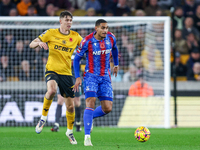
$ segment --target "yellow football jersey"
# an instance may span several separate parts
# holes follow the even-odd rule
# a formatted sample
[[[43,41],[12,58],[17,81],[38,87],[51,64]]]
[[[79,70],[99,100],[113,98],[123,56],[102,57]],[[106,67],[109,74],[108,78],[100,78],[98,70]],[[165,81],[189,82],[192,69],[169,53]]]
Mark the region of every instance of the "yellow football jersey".
[[[70,30],[70,33],[67,35],[63,34],[58,30],[60,29],[49,29],[41,34],[38,38],[43,42],[47,43],[49,48],[49,53],[48,60],[46,66],[46,70],[55,72],[62,75],[72,75],[71,68],[71,57],[73,53],[75,48],[79,45],[82,40],[82,38],[77,32]]]

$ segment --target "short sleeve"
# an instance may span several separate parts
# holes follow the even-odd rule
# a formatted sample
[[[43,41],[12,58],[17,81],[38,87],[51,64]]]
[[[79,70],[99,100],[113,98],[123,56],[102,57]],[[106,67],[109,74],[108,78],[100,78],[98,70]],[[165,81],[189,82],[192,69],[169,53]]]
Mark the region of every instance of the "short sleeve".
[[[38,38],[43,42],[46,42],[44,43],[48,42],[51,36],[51,31],[49,30],[44,31],[42,34],[40,34]]]
[[[88,50],[88,41],[84,38],[81,42],[79,46],[77,51],[77,55],[80,55],[78,56],[83,57],[84,53]]]
[[[112,33],[111,33],[113,40],[113,47],[114,49],[117,48],[116,38],[114,34]]]
[[[78,44],[77,45],[79,46],[83,38],[78,34],[78,38],[77,36],[78,40]]]

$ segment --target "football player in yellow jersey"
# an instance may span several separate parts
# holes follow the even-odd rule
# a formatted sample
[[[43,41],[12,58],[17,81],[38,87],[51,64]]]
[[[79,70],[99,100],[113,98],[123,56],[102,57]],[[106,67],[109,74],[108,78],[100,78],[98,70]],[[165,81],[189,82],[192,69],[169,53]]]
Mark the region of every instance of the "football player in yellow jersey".
[[[82,40],[82,38],[77,32],[70,30],[72,25],[72,21],[73,17],[71,13],[67,11],[60,12],[60,28],[56,29],[50,29],[44,32],[37,38],[33,40],[30,44],[30,48],[35,48],[38,46],[47,50],[49,49],[49,53],[48,60],[46,65],[45,78],[47,85],[47,91],[44,97],[44,101],[43,106],[42,115],[35,129],[38,134],[42,131],[43,127],[46,122],[49,109],[55,95],[59,86],[61,95],[65,98],[67,124],[66,136],[69,138],[71,144],[78,144],[73,135],[73,125],[75,117],[74,100],[74,96],[72,76],[71,67],[71,57],[73,53],[75,48],[79,45]]]

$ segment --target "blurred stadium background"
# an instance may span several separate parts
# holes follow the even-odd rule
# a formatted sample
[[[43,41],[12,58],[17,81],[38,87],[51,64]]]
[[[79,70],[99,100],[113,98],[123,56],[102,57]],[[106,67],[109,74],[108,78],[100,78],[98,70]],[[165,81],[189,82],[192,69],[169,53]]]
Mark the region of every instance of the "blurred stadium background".
[[[0,54],[1,60],[0,65],[0,126],[35,126],[41,114],[43,98],[46,91],[46,85],[44,79],[44,71],[46,62],[48,58],[48,51],[39,48],[31,49],[28,46],[31,41],[49,28],[59,28],[59,19],[57,15],[64,9],[70,10],[74,16],[74,20],[72,30],[79,32],[82,37],[94,31],[94,23],[97,18],[103,18],[108,21],[110,28],[109,30],[114,33],[117,39],[117,44],[121,55],[120,62],[120,70],[117,78],[111,77],[114,91],[114,99],[113,110],[109,115],[95,120],[94,126],[136,127],[142,125],[149,127],[163,127],[168,128],[176,125],[175,120],[175,112],[177,112],[177,123],[178,127],[200,127],[199,111],[200,101],[200,53],[199,49],[200,29],[200,8],[198,0],[167,1],[147,0],[144,1],[140,0],[110,0],[106,1],[98,0],[100,8],[95,5],[89,5],[89,1],[83,1],[86,7],[75,6],[74,1],[66,1],[70,7],[62,8],[47,0],[44,9],[48,10],[50,6],[54,5],[52,9],[42,14],[40,7],[40,1],[30,1],[25,14],[20,14],[19,6],[20,2],[16,1],[2,0],[0,3]],[[52,126],[55,120],[56,96],[49,111],[47,126]],[[141,77],[145,81],[146,87],[141,94],[138,81]],[[174,80],[175,74],[173,70],[174,65],[176,68],[177,91],[174,90]],[[66,126],[66,118],[63,110],[61,126]],[[177,96],[177,109],[175,111],[173,95]],[[81,99],[84,112],[84,94],[82,93]],[[175,11],[169,12],[171,7],[175,7]],[[14,9],[17,13],[13,16]],[[84,60],[81,67],[84,68]],[[8,5],[4,1],[9,1]],[[126,5],[121,8],[120,5]],[[139,91],[135,93],[130,91]],[[81,69],[82,74],[84,69]],[[99,105],[98,100],[96,105]]]

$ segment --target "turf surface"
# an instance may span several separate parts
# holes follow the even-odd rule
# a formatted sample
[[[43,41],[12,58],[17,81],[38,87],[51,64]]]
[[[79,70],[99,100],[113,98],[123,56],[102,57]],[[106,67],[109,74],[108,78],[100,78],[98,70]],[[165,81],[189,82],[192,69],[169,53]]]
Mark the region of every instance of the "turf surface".
[[[200,128],[184,128],[162,129],[158,129],[150,128],[151,134],[149,141],[142,143],[138,142],[134,137],[135,128],[114,128],[104,127],[106,128],[98,127],[94,127],[93,131],[91,135],[92,139],[93,147],[85,147],[83,144],[84,135],[84,131],[80,132],[74,132],[75,137],[78,143],[77,145],[71,145],[68,139],[65,135],[66,127],[61,127],[59,132],[52,133],[50,130],[51,127],[44,127],[44,128],[41,134],[36,134],[33,127],[0,127],[0,149],[3,150],[64,150],[88,150],[92,149],[99,150],[115,150],[119,149],[124,150],[181,150],[200,150]]]

